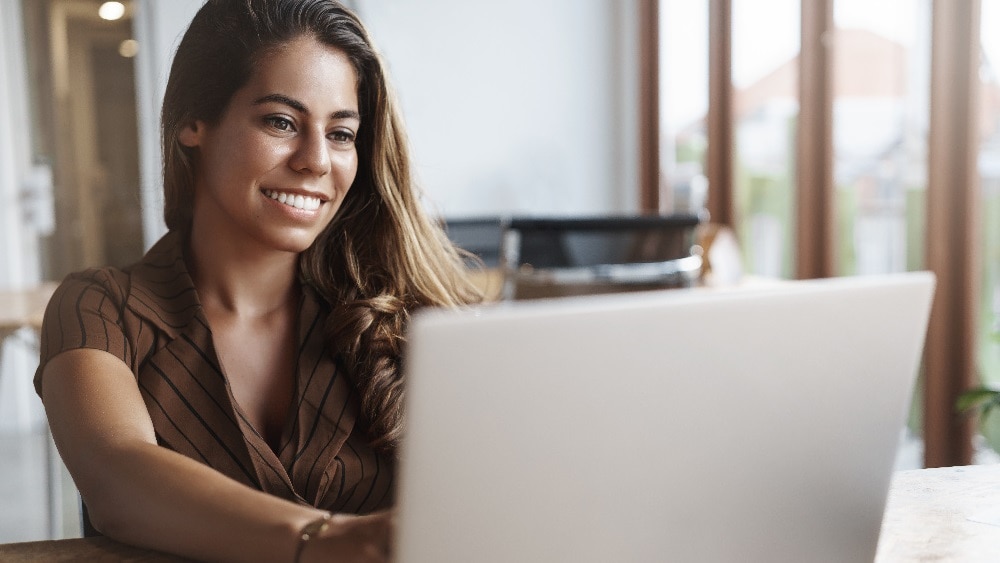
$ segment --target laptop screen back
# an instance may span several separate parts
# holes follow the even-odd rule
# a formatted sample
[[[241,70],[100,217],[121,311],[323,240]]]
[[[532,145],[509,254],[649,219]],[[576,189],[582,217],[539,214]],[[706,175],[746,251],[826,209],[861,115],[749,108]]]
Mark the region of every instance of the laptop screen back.
[[[676,290],[507,304],[461,312],[430,311],[416,316],[411,326],[407,359],[407,438],[402,452],[397,560],[403,562],[476,562],[823,561],[872,561],[896,449],[919,362],[933,290],[933,276],[925,272],[889,276],[778,283],[764,290]]]

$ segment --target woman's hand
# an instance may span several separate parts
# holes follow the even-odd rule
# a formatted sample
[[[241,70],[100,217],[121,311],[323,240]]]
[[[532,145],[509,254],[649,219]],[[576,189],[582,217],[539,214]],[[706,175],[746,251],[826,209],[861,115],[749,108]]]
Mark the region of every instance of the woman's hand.
[[[394,513],[389,510],[362,516],[336,514],[330,520],[330,525],[318,535],[309,540],[303,549],[300,559],[301,563],[335,562],[340,563],[388,563],[391,559],[391,544],[393,536],[393,521]]]

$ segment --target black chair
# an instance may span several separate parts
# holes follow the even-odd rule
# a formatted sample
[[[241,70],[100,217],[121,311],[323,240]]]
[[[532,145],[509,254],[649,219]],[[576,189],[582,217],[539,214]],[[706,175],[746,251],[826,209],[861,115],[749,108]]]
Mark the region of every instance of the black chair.
[[[695,229],[701,222],[697,215],[675,214],[556,218],[518,217],[510,219],[504,230],[501,252],[501,263],[504,273],[503,297],[507,299],[525,299],[655,289],[688,287],[696,283],[701,273],[702,261],[694,243]]]

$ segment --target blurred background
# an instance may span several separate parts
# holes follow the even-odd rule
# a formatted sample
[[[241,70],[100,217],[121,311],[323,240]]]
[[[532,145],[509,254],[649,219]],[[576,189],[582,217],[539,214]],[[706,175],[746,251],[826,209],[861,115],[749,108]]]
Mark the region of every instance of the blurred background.
[[[1000,380],[1000,121],[1000,0],[511,0],[497,3],[454,0],[353,0],[386,60],[409,130],[418,180],[434,213],[448,220],[516,215],[556,217],[693,214],[731,229],[737,238],[741,270],[752,277],[787,278],[874,274],[929,268],[946,275],[943,292],[954,297],[961,330],[940,326],[946,354],[957,354],[954,375],[934,376],[952,386],[918,385],[901,468],[992,460],[988,441],[948,409],[961,387]],[[37,311],[52,283],[83,267],[132,263],[163,233],[158,112],[173,50],[201,0],[0,0],[0,278],[2,329],[0,347],[0,542],[78,536],[77,497],[49,441],[31,379],[37,362]],[[952,258],[928,262],[945,231],[959,233],[959,243],[947,242]],[[935,203],[957,197],[967,203],[956,212]],[[817,269],[809,266],[817,253],[824,254]]]

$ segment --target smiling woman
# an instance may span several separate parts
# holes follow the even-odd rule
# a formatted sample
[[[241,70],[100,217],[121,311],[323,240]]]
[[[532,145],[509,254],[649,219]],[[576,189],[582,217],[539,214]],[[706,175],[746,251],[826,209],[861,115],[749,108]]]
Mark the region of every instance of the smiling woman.
[[[186,148],[197,148],[201,166],[195,181],[195,200],[192,233],[197,240],[209,240],[226,255],[243,246],[262,245],[251,252],[273,248],[295,253],[305,251],[332,219],[354,181],[359,163],[355,141],[360,123],[355,72],[348,57],[338,48],[330,47],[309,36],[302,36],[260,59],[249,82],[236,93],[216,125],[198,119],[182,128],[179,139]]]
[[[81,493],[95,532],[123,541],[202,560],[275,561],[308,560],[381,561],[388,558],[395,454],[402,431],[401,339],[411,311],[426,306],[458,307],[481,299],[466,273],[462,255],[423,211],[410,177],[406,137],[379,58],[361,22],[340,4],[330,0],[209,0],[197,13],[177,50],[163,104],[165,218],[169,231],[136,265],[93,269],[70,275],[57,291],[46,313],[36,387],[43,399],[57,446]]]

